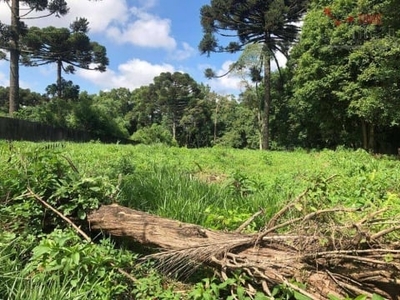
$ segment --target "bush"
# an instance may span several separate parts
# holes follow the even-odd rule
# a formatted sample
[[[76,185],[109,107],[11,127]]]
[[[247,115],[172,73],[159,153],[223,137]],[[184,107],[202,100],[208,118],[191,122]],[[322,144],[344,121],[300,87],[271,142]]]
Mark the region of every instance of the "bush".
[[[137,142],[148,145],[152,144],[161,143],[170,146],[177,146],[177,142],[173,139],[172,134],[166,129],[162,126],[157,124],[153,124],[151,127],[147,127],[140,129],[134,133],[131,137],[131,139]]]
[[[113,136],[117,137],[126,138],[129,136],[125,123],[121,117],[113,117],[109,112],[109,108],[100,103],[96,103],[94,97],[86,94],[82,92],[78,103],[74,106],[72,116],[69,123],[69,127],[80,130],[87,130],[96,134]]]

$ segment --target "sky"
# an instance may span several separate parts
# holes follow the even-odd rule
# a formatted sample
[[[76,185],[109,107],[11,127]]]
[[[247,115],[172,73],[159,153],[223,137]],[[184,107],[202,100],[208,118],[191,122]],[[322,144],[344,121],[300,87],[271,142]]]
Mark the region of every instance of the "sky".
[[[78,69],[74,75],[62,75],[67,80],[71,80],[80,87],[80,91],[86,91],[92,94],[117,88],[123,87],[131,90],[151,83],[156,76],[163,72],[186,72],[199,83],[203,83],[209,85],[213,91],[222,94],[237,94],[244,89],[239,77],[229,76],[210,80],[205,78],[204,70],[210,67],[218,74],[224,74],[232,63],[238,58],[239,54],[232,54],[212,53],[209,57],[200,53],[198,45],[203,35],[200,23],[200,8],[204,5],[209,4],[211,0],[102,0],[98,1],[82,0],[67,0],[70,9],[67,15],[59,18],[54,16],[38,19],[23,20],[30,26],[47,27],[45,26],[68,27],[76,18],[83,17],[88,20],[90,30],[88,34],[91,40],[97,42],[106,47],[110,63],[105,72]],[[39,67],[20,67],[20,86],[39,93],[44,93],[46,86],[56,82],[56,65],[47,65]],[[9,61],[0,60],[0,86],[9,86]],[[6,2],[0,1],[0,22],[10,24],[10,10]],[[279,61],[284,65],[285,59],[279,55]],[[276,70],[276,64],[271,67]],[[24,10],[22,6],[21,15]]]

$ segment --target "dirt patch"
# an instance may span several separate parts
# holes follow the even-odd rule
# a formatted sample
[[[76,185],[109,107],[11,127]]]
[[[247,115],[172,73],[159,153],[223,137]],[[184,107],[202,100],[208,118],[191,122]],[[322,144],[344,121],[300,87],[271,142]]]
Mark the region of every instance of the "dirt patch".
[[[227,181],[228,177],[226,174],[219,174],[203,172],[199,172],[199,173],[194,174],[194,178],[198,179],[200,181],[205,182],[211,184],[215,183],[216,184],[222,183]]]

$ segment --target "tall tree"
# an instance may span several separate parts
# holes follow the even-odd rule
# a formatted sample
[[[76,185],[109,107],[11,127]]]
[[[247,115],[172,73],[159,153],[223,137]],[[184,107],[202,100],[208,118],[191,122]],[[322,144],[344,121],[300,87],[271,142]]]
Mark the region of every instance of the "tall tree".
[[[201,9],[201,22],[204,34],[203,38],[198,47],[202,53],[221,52],[234,52],[241,51],[247,44],[261,44],[262,48],[263,78],[265,91],[264,95],[262,121],[262,143],[263,149],[269,149],[269,116],[271,104],[270,89],[271,59],[276,59],[275,53],[280,52],[286,55],[291,44],[296,41],[299,29],[296,23],[300,21],[306,9],[308,2],[307,0],[211,0],[211,5],[204,5]],[[230,38],[231,41],[226,45],[220,45],[216,37],[217,34]],[[212,77],[212,73],[208,69],[205,74]],[[232,42],[232,38],[237,39]]]
[[[186,146],[192,148],[207,147],[211,145],[211,140],[213,132],[212,113],[212,108],[211,110],[212,103],[206,99],[199,99],[195,98],[190,101],[188,105],[185,109],[181,119],[179,123],[183,128],[183,132],[182,139],[181,143]]]
[[[348,117],[346,113],[347,103],[340,101],[338,96],[335,92],[344,81],[346,77],[346,62],[349,50],[347,47],[334,47],[331,42],[335,28],[334,21],[324,15],[324,6],[313,3],[305,18],[299,43],[293,47],[288,65],[294,70],[293,79],[294,96],[291,101],[292,115],[294,119],[294,130],[301,146],[309,148],[326,147],[334,146],[342,139],[341,135],[343,131],[348,132]]]
[[[68,13],[68,8],[65,0],[4,0],[9,6],[11,13],[11,21],[9,27],[1,23],[0,30],[0,48],[9,51],[10,55],[10,84],[9,107],[9,114],[11,115],[19,108],[19,71],[20,49],[20,38],[23,34],[26,28],[25,24],[23,22],[24,19],[33,18],[30,14],[34,12],[42,11],[41,12],[47,11],[45,15],[37,17],[35,18],[40,18],[52,15],[62,16]],[[29,10],[22,15],[20,13],[20,5],[24,4]]]
[[[148,86],[142,86],[132,91],[132,108],[125,117],[130,122],[131,126],[131,133],[145,127],[149,127],[153,124],[161,124],[161,113],[158,102],[158,95],[153,83]]]
[[[70,30],[66,28],[57,28],[52,26],[44,28],[30,27],[21,40],[22,60],[25,65],[30,66],[36,66],[54,63],[57,65],[57,96],[62,99],[62,71],[73,74],[77,68],[92,70],[105,71],[109,61],[106,54],[106,48],[96,42],[91,41],[87,35],[88,31],[88,21],[84,18],[79,18],[70,25]]]
[[[149,87],[157,93],[159,106],[163,115],[163,121],[170,125],[171,127],[173,139],[177,139],[177,129],[179,125],[185,109],[189,104],[191,100],[198,98],[200,94],[200,90],[199,86],[195,80],[187,74],[178,72],[173,73],[165,72],[154,78],[154,84]]]
[[[262,78],[261,74],[263,66],[263,45],[259,44],[248,44],[244,49],[237,61],[232,65],[232,72],[237,73],[242,79],[242,83],[246,89],[240,96],[242,101],[244,100],[249,108],[253,111],[257,117],[258,122],[259,142],[259,149],[263,150],[263,126],[264,98],[264,94],[260,89],[260,85],[262,82]],[[270,101],[271,103],[272,97]]]
[[[66,81],[65,79],[61,79],[61,83],[53,84],[47,86],[46,89],[46,93],[48,96],[52,98],[56,97],[71,100],[78,100],[80,91],[80,86],[78,85],[74,85],[72,81]]]
[[[40,95],[39,93],[33,92],[29,89],[21,89],[21,87],[19,91],[20,99],[20,105],[24,107],[35,106],[48,101],[48,98],[44,95]],[[9,108],[9,94],[10,88],[8,87],[0,87],[0,112],[3,113],[7,113]]]
[[[294,100],[297,110],[297,116],[302,115],[303,126],[307,131],[301,134],[308,139],[315,141],[321,146],[326,147],[342,144],[361,146],[371,151],[375,150],[377,145],[376,141],[377,130],[400,124],[399,103],[396,96],[400,91],[399,65],[400,49],[398,42],[400,38],[399,29],[385,23],[386,19],[382,11],[386,11],[391,4],[391,0],[377,2],[370,0],[360,2],[348,1],[315,1],[305,20],[299,44],[292,51],[292,63],[295,67],[293,82],[294,86]],[[356,134],[363,138],[356,138]]]

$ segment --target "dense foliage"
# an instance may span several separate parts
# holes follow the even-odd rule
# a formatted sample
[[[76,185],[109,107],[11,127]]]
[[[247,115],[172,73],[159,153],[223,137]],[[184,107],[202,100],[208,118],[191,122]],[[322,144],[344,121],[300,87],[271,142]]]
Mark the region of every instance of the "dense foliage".
[[[132,139],[146,144],[159,143],[197,148],[220,145],[238,148],[265,148],[267,140],[270,149],[294,149],[298,147],[310,149],[334,149],[338,147],[363,148],[369,151],[396,154],[400,145],[399,83],[400,31],[395,0],[377,1],[311,1],[302,23],[301,34],[296,41],[296,26],[292,23],[302,15],[306,2],[277,1],[212,1],[200,11],[205,36],[199,47],[204,52],[235,51],[243,50],[237,62],[231,66],[231,71],[243,79],[244,87],[240,95],[218,95],[207,86],[197,83],[188,73],[161,73],[148,85],[132,90],[118,88],[90,96],[71,81],[60,80],[46,89],[46,95],[19,89],[21,109],[14,115],[20,118],[42,122],[52,125],[93,131],[99,133]],[[52,36],[57,40],[62,35],[69,36],[63,48],[83,47],[89,51],[83,58],[66,56],[64,62],[75,63],[84,67],[90,62],[98,61],[100,71],[106,64],[105,49],[94,45],[86,36],[87,24],[84,19],[78,19],[70,29],[39,28],[25,28],[19,40],[37,45],[40,51],[47,47],[53,47]],[[278,50],[289,56],[287,66],[269,74],[261,74],[265,65],[271,58],[264,57],[266,44],[271,57]],[[0,89],[0,103],[2,115],[7,113],[15,86]],[[238,39],[226,45],[217,43],[216,36],[227,31]],[[3,46],[10,44],[9,27],[1,24]],[[30,57],[31,64],[35,57]]]
[[[56,94],[58,98],[70,99],[71,95],[62,91],[68,91],[67,87],[62,85],[62,71],[73,74],[76,68],[95,70],[104,72],[109,62],[106,52],[106,48],[96,42],[91,41],[87,34],[89,30],[89,23],[85,18],[79,18],[71,24],[69,29],[65,28],[56,28],[52,26],[44,28],[30,27],[20,40],[21,48],[22,62],[28,66],[37,66],[54,63],[57,67]]]
[[[86,231],[85,217],[88,212],[102,204],[117,203],[159,215],[220,230],[234,230],[260,208],[265,208],[265,215],[249,224],[246,230],[250,232],[258,229],[279,209],[306,189],[309,190],[303,206],[298,203],[298,213],[339,206],[363,208],[353,215],[355,220],[378,210],[387,208],[383,217],[394,219],[399,214],[400,184],[399,161],[388,157],[375,157],[362,150],[352,152],[345,150],[314,152],[264,152],[224,148],[202,149],[169,148],[164,146],[133,146],[90,144],[44,144],[0,142],[0,298],[28,299],[122,299],[233,299],[231,292],[238,299],[250,299],[244,292],[246,277],[240,274],[221,282],[203,270],[184,284],[166,279],[152,268],[153,263],[139,263],[143,249],[123,241],[112,241],[107,237],[93,233],[93,243],[86,241],[63,220],[41,204],[38,199],[42,199]],[[296,293],[282,285],[274,290],[275,299],[288,299]],[[135,278],[134,282],[117,270],[121,268]],[[267,299],[265,295],[258,293],[254,299]],[[387,238],[398,239],[398,233],[394,232]],[[376,231],[382,228],[377,224]]]
[[[399,27],[391,26],[389,15],[385,15],[392,1],[379,2],[373,1],[356,2],[352,1],[344,1],[328,3],[327,1],[315,1],[309,10],[304,22],[300,42],[292,50],[293,91],[294,117],[304,122],[302,128],[297,128],[313,147],[318,140],[325,140],[327,145],[355,143],[367,149],[374,150],[385,148],[387,142],[384,135],[398,126],[400,120],[399,109],[399,66],[397,62],[400,54],[399,41]]]
[[[251,66],[242,65],[241,68],[249,68],[253,81],[260,81],[263,77],[264,97],[259,102],[259,111],[261,127],[260,134],[262,149],[269,149],[270,137],[270,127],[271,93],[270,89],[271,79],[271,69],[270,60],[275,59],[277,51],[287,56],[290,45],[296,40],[299,29],[297,25],[305,11],[308,0],[294,0],[252,1],[212,0],[210,5],[204,5],[201,9],[201,22],[204,34],[199,46],[200,52],[209,54],[213,52],[228,52],[233,53],[242,50],[247,45],[260,45],[258,53],[261,63],[259,68]],[[217,35],[224,37],[229,37],[230,42],[225,46],[217,39]],[[207,69],[206,76],[213,77],[213,70]],[[262,69],[264,70],[264,74],[260,75]]]
[[[26,0],[10,1],[6,0],[7,2],[11,2],[9,6],[11,14],[11,19],[9,24],[7,24],[0,22],[0,59],[5,57],[5,53],[4,50],[10,53],[10,82],[9,105],[9,114],[11,115],[19,109],[19,67],[21,50],[20,41],[21,37],[26,33],[27,27],[24,21],[25,19],[40,18],[53,15],[60,16],[67,14],[69,9],[65,0],[52,0],[48,1],[38,0]],[[43,15],[38,17],[32,17],[31,12],[43,12]],[[28,8],[27,12],[20,14],[20,6],[22,6],[24,5]]]
[[[240,272],[225,281],[215,278],[204,268],[182,282],[157,272],[153,262],[142,262],[143,248],[124,240],[115,240],[100,233],[90,232],[86,222],[87,214],[103,204],[116,203],[158,215],[218,230],[234,230],[261,208],[265,213],[245,227],[247,232],[258,231],[280,209],[306,190],[304,201],[295,204],[293,217],[317,210],[341,206],[358,209],[351,217],[353,222],[379,211],[397,227],[400,210],[400,164],[396,157],[373,155],[369,152],[397,153],[400,143],[400,63],[398,0],[373,1],[327,0],[303,1],[212,1],[200,11],[204,36],[199,48],[203,53],[244,50],[231,71],[244,78],[245,88],[240,95],[219,95],[184,73],[162,73],[150,84],[133,90],[119,88],[90,95],[72,82],[61,79],[61,70],[73,72],[73,66],[85,68],[96,62],[99,72],[108,64],[105,48],[89,40],[85,19],[79,19],[69,28],[27,28],[21,20],[14,18],[9,26],[0,22],[0,49],[10,52],[14,73],[9,87],[0,87],[0,115],[12,112],[14,117],[133,140],[142,144],[135,146],[61,143],[57,144],[40,144],[0,141],[0,299],[269,299],[260,292],[251,297],[245,294],[246,275]],[[57,84],[49,85],[44,95],[18,87],[18,66],[22,44],[35,50],[34,55],[21,55],[27,65],[55,62],[59,67]],[[62,15],[69,12],[65,1],[19,1],[34,10]],[[272,289],[274,299],[306,299],[283,284]],[[269,74],[270,62],[277,50],[289,56],[288,66]],[[41,199],[91,236],[91,241],[85,240],[63,220],[42,204]],[[215,36],[226,30],[239,39],[221,46]],[[298,42],[296,21],[302,16],[306,3],[310,1]],[[387,235],[388,242],[400,240],[398,230]],[[61,48],[70,50],[61,57],[50,53],[60,54],[59,40],[65,41]],[[384,223],[371,224],[371,231],[381,231]],[[258,148],[292,151],[252,151]],[[12,7],[16,18],[19,14],[18,7]],[[365,148],[353,152],[349,148]],[[1,60],[6,55],[0,51]]]

